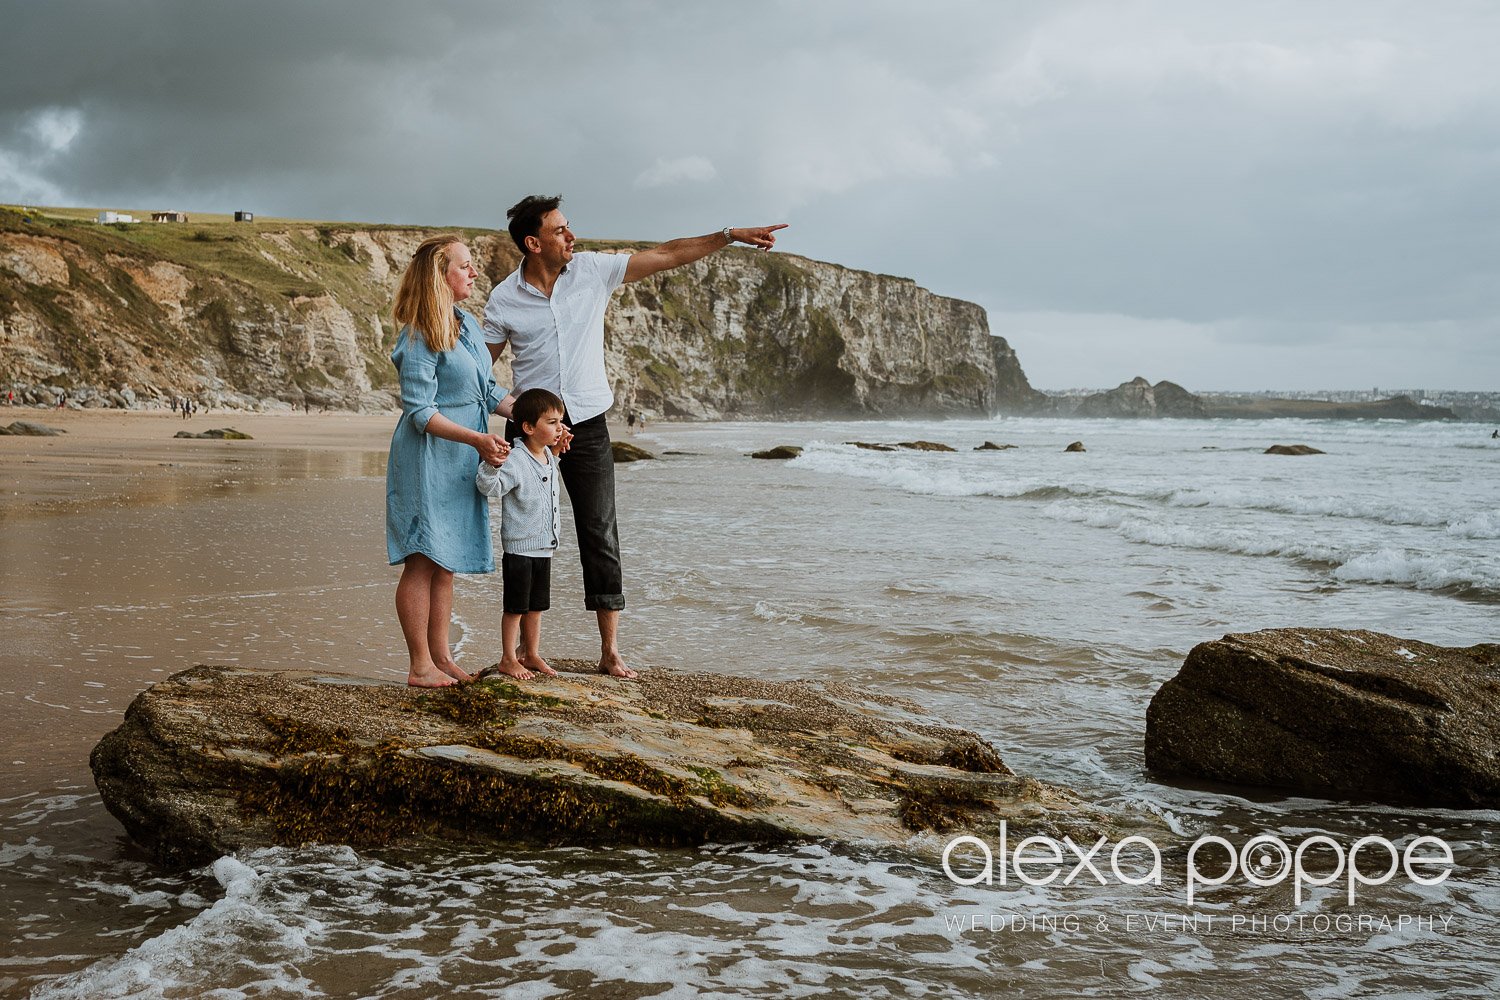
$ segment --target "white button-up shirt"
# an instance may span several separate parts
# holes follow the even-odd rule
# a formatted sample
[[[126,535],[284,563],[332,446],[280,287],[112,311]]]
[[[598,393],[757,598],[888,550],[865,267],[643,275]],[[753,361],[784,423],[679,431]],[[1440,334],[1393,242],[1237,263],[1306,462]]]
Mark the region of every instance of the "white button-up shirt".
[[[614,400],[604,365],[604,319],[611,293],[622,284],[630,255],[579,251],[559,275],[550,298],[523,280],[524,264],[492,290],[486,306],[483,327],[487,344],[512,344],[515,393],[540,386],[563,398],[571,422],[581,422],[608,411]]]

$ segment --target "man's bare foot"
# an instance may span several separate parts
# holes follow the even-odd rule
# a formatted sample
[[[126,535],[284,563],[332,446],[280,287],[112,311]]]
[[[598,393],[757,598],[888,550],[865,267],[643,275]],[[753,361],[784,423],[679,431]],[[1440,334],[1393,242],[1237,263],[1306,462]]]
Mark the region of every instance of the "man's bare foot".
[[[410,669],[408,677],[408,686],[423,688],[440,688],[456,686],[458,682],[435,668],[430,669]]]
[[[625,665],[624,661],[616,651],[602,655],[598,667],[600,672],[608,675],[625,679],[634,679],[638,678],[637,672]]]
[[[515,658],[507,657],[494,666],[498,673],[521,680],[533,679],[534,675]]]
[[[544,676],[558,676],[557,671],[550,667],[539,655],[522,653],[518,658],[518,662],[524,667]]]
[[[467,683],[474,680],[474,676],[463,670],[452,658],[444,661],[434,661],[439,671],[461,683]]]

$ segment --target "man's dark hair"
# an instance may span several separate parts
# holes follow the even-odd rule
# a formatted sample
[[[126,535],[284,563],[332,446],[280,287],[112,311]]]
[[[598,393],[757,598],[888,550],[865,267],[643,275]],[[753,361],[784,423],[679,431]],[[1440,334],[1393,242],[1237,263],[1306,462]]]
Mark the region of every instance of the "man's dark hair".
[[[540,388],[533,388],[522,392],[513,405],[511,419],[524,430],[524,425],[537,423],[550,412],[565,413],[564,401],[550,391]]]
[[[524,241],[526,237],[539,235],[543,216],[552,211],[558,209],[562,201],[562,195],[548,197],[531,195],[523,199],[507,211],[507,218],[509,222],[509,232],[514,242],[524,255],[527,251]]]

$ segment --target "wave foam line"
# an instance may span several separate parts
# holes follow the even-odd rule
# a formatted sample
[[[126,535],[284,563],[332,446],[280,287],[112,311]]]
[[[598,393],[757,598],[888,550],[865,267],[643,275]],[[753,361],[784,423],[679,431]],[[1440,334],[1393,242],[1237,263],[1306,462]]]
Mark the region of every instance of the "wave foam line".
[[[1370,553],[1334,546],[1307,543],[1273,536],[1260,531],[1208,528],[1161,523],[1118,508],[1060,500],[1043,511],[1049,517],[1113,531],[1132,543],[1261,557],[1282,557],[1331,566],[1334,578],[1346,582],[1405,584],[1424,590],[1478,590],[1478,596],[1500,597],[1500,566],[1488,566],[1481,560],[1462,556],[1419,553],[1404,549],[1383,548]]]
[[[1442,527],[1449,533],[1460,537],[1483,538],[1500,538],[1500,509],[1461,515],[1391,503],[1372,503],[1351,496],[1279,494],[1227,487],[1175,490],[1166,497],[1167,504],[1174,507],[1244,509],[1299,515],[1323,516],[1372,521],[1397,526]]]
[[[227,855],[214,862],[209,870],[225,891],[225,895],[187,921],[137,945],[118,958],[103,960],[75,973],[42,984],[32,992],[33,1000],[90,1000],[102,996],[156,997],[194,994],[214,979],[213,968],[216,959],[233,962],[243,955],[245,942],[254,940],[278,957],[261,966],[277,995],[321,996],[312,982],[296,972],[297,965],[314,957],[313,942],[323,934],[323,925],[312,917],[289,918],[299,909],[296,905],[268,908],[262,897],[262,877],[253,868]]]

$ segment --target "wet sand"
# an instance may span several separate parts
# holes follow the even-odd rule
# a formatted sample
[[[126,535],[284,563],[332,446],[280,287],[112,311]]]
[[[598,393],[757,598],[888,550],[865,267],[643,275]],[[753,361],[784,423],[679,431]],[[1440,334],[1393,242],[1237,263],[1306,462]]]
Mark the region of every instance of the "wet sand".
[[[45,437],[0,435],[0,524],[22,517],[139,503],[166,502],[220,488],[224,478],[262,470],[287,472],[289,454],[322,454],[317,463],[333,452],[361,458],[350,465],[369,475],[375,463],[383,463],[398,414],[263,414],[227,411],[197,415],[185,420],[172,412],[93,410],[79,411],[0,407],[0,422],[29,421],[66,431],[64,435]],[[225,426],[252,435],[253,441],[227,441],[174,438],[178,431],[200,432]]]

